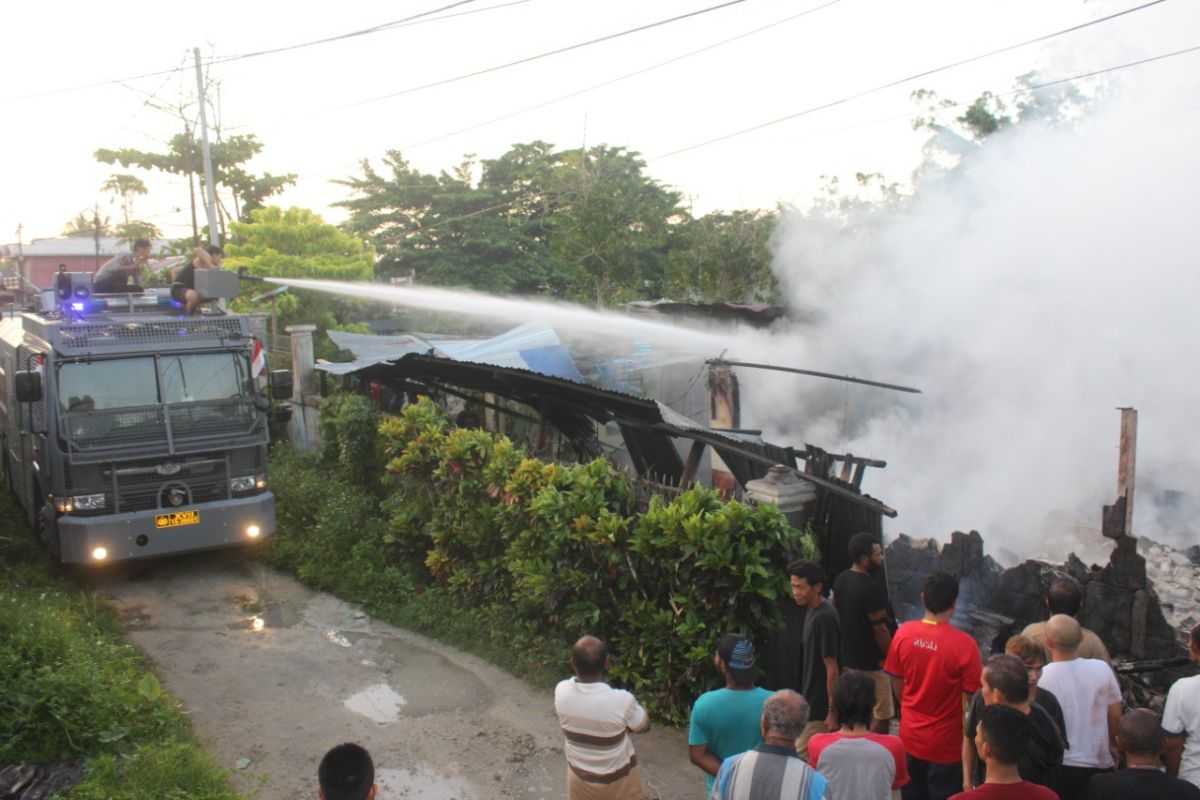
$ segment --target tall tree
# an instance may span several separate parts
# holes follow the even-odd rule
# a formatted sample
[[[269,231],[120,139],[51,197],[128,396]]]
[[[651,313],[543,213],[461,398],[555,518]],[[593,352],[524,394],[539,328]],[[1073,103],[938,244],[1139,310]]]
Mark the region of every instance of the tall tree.
[[[669,226],[684,218],[676,195],[645,176],[638,156],[621,148],[558,151],[543,141],[516,145],[499,158],[478,163],[470,156],[453,172],[432,176],[418,172],[395,150],[386,154],[384,173],[363,162],[363,175],[341,181],[355,195],[339,204],[351,210],[347,228],[370,238],[381,254],[378,270],[381,276],[416,274],[420,282],[469,287],[495,292],[537,293],[609,301],[656,292],[662,277]]]
[[[664,294],[669,297],[700,302],[773,302],[777,300],[779,291],[771,266],[769,242],[778,218],[776,213],[761,211],[739,210],[728,213],[714,212],[679,226],[669,252]]]
[[[143,181],[134,175],[117,173],[109,177],[100,188],[113,195],[114,199],[119,198],[122,204],[123,222],[128,225],[131,221],[132,202],[134,195],[145,195],[148,191]]]
[[[688,216],[680,205],[680,195],[643,174],[645,164],[636,153],[619,147],[597,146],[586,151],[572,150],[561,154],[554,170],[551,190],[562,207],[551,235],[552,253],[564,262],[574,278],[570,295],[602,305],[660,293],[671,226],[681,224]]]
[[[372,277],[375,255],[370,245],[330,224],[309,209],[266,207],[251,213],[249,222],[233,222],[224,265],[231,269],[244,268],[249,275],[261,277],[286,277],[346,281],[366,281]],[[297,291],[285,294],[278,304],[280,327],[303,322],[317,325],[320,333],[314,343],[319,357],[331,358],[336,351],[323,333],[330,328],[340,329],[353,328],[353,323],[371,313],[372,308],[365,303],[316,292]],[[248,299],[266,290],[261,283],[245,281],[236,306],[244,310],[252,308]]]
[[[292,174],[277,176],[266,173],[255,175],[246,171],[242,165],[261,152],[263,146],[253,134],[231,136],[226,139],[210,143],[214,180],[218,191],[223,187],[232,194],[234,207],[232,216],[236,220],[242,220],[251,212],[262,207],[267,199],[281,192],[295,181],[296,176]],[[108,164],[118,163],[127,168],[131,166],[150,171],[159,171],[191,177],[199,177],[202,188],[204,172],[202,147],[189,130],[172,138],[165,153],[158,153],[130,148],[118,149],[100,148],[94,154],[98,161]]]
[[[97,212],[91,212],[81,211],[65,225],[61,235],[65,237],[104,236],[110,235],[112,229],[110,217],[105,216],[100,218]]]

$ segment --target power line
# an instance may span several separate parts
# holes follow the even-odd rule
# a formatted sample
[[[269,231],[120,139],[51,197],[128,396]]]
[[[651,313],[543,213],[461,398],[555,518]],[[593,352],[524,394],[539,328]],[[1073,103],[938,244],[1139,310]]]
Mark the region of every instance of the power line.
[[[791,114],[652,157],[647,160],[660,160],[759,130],[784,122],[837,106],[908,82],[952,69],[1016,49],[1070,33],[1160,4],[1167,0],[1152,0],[1150,2],[1081,24],[1040,36],[908,76],[838,99]]]
[[[226,63],[338,41],[349,38],[472,14],[495,10],[525,3],[531,0],[515,0],[477,9],[433,17],[431,15],[477,0],[457,0],[459,1],[429,11],[369,28],[340,35],[266,50],[210,59],[204,62],[204,66]],[[191,67],[179,66],[174,68],[149,72],[122,78],[106,80],[0,99],[0,103],[5,103],[33,99],[101,87],[165,75],[177,74]]]
[[[640,26],[523,58],[413,87],[315,112],[317,114],[348,109],[453,83],[506,69],[626,36],[743,3],[747,0],[728,0],[719,4]]]
[[[401,151],[410,150],[433,143],[558,103],[571,98],[638,76],[700,54],[792,21],[841,2],[841,0],[831,0],[823,4],[743,33],[640,69],[521,109],[402,147]]]
[[[759,33],[816,12],[841,2],[843,0],[829,0],[829,2],[783,18],[737,35],[682,54],[672,58],[572,92],[499,116],[398,148],[402,153],[508,119],[528,113],[607,86],[632,78]],[[297,181],[309,179],[351,168],[358,165],[361,160],[353,163],[337,166],[300,176]]]

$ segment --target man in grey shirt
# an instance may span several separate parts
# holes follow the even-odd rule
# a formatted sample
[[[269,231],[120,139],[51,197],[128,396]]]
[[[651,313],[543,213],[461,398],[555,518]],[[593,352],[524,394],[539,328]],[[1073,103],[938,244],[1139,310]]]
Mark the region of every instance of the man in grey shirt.
[[[150,258],[151,243],[145,239],[138,239],[133,244],[132,252],[118,254],[103,265],[96,271],[93,281],[93,292],[98,293],[116,293],[141,290],[138,279],[142,267]],[[133,277],[133,284],[129,283],[129,277]]]

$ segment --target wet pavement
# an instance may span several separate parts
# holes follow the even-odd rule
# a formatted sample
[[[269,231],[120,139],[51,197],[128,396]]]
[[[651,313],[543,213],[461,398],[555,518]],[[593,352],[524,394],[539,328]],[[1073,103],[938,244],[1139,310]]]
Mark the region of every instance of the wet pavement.
[[[482,800],[489,798],[560,798],[565,796],[565,765],[550,692],[536,689],[484,662],[414,633],[372,619],[357,607],[306,588],[292,578],[253,562],[245,552],[226,551],[147,562],[92,577],[93,586],[112,600],[131,641],[147,652],[165,686],[187,709],[198,735],[233,776],[235,789],[261,800],[315,796],[315,770],[321,755],[335,744],[354,740],[371,750],[379,773],[379,799]],[[700,797],[704,787],[699,771],[688,763],[684,733],[658,729],[634,740],[651,797]]]

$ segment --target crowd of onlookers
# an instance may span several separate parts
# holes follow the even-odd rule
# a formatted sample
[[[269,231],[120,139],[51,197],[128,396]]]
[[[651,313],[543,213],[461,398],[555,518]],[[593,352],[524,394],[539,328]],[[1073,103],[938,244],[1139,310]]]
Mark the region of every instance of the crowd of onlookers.
[[[830,583],[820,565],[803,559],[787,565],[794,599],[805,610],[801,661],[788,687],[773,692],[757,686],[756,648],[750,638],[731,632],[720,640],[712,663],[725,685],[700,695],[692,709],[688,735],[689,760],[705,773],[709,800],[890,800],[897,789],[904,800],[1200,800],[1200,675],[1180,679],[1170,688],[1162,716],[1144,708],[1126,709],[1108,653],[1099,637],[1077,623],[1083,595],[1077,582],[1065,577],[1052,581],[1046,599],[1049,618],[1008,639],[1003,652],[984,658],[973,637],[952,625],[958,598],[958,579],[942,571],[929,576],[923,586],[924,617],[895,626],[880,570],[884,555],[878,538],[863,533],[850,540],[851,567]],[[555,710],[564,736],[569,800],[643,800],[645,792],[630,734],[649,730],[650,718],[631,692],[611,687],[603,680],[610,663],[605,644],[587,635],[574,644],[571,659],[574,676],[555,687]],[[367,800],[375,795],[369,755],[356,745],[343,745],[329,752],[319,768],[323,800]],[[1200,627],[1189,632],[1191,657],[1200,663]]]

